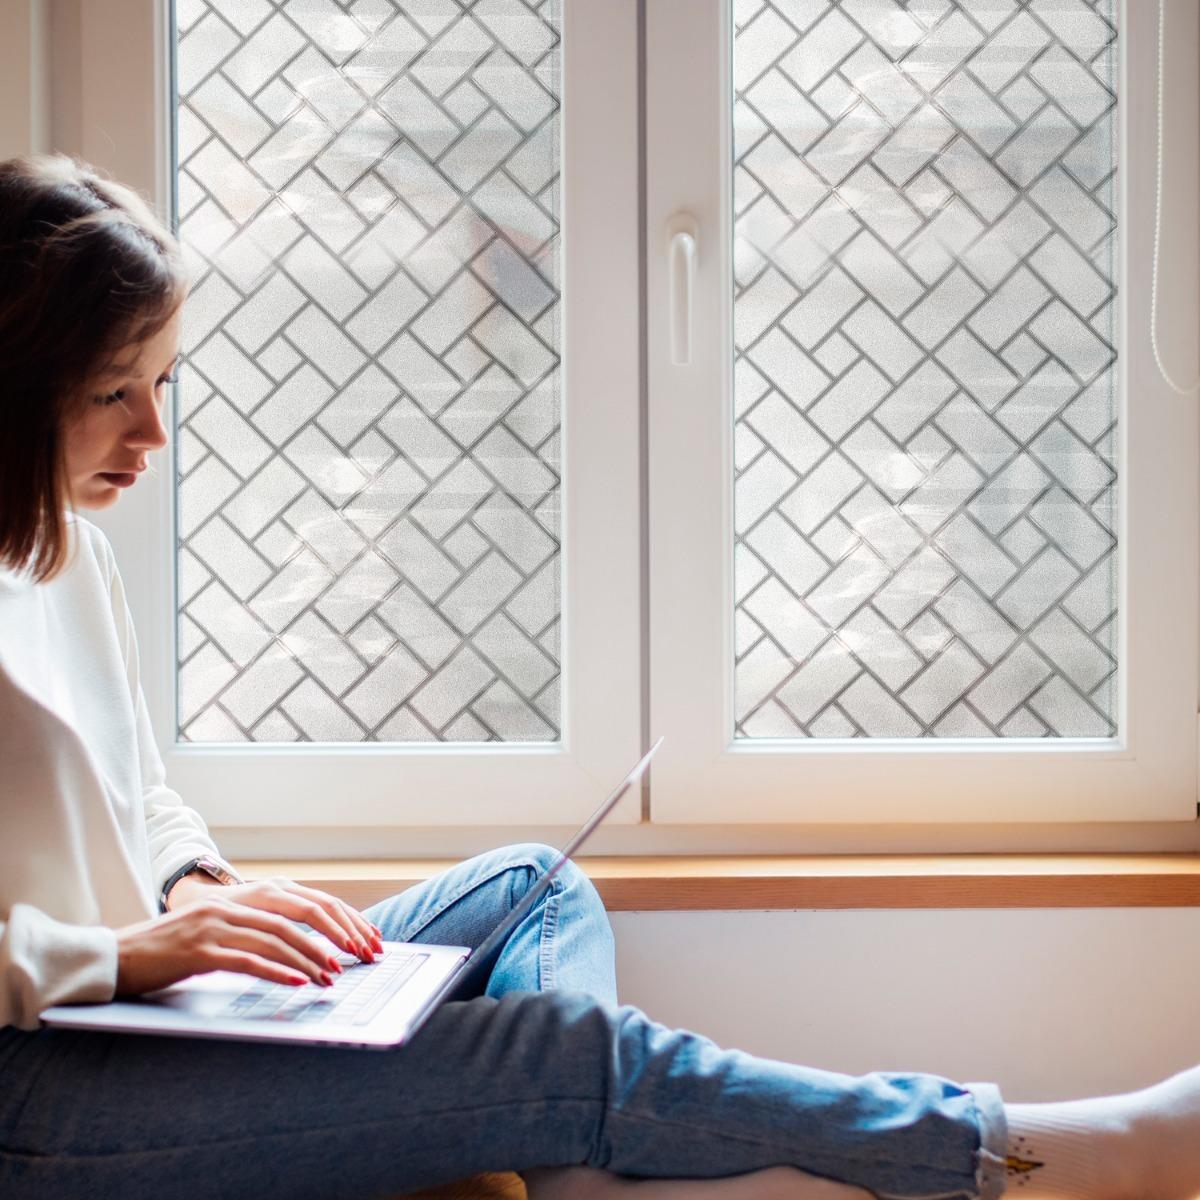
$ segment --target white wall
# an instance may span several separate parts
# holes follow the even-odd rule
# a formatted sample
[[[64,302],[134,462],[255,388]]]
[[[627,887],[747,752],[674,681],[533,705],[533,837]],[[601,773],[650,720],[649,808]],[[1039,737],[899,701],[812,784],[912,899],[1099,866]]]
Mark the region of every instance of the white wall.
[[[853,1074],[876,1070],[926,1070],[963,1082],[991,1079],[1009,1101],[1047,1100],[1131,1090],[1200,1061],[1200,910],[1178,909],[851,911],[688,913],[614,913],[620,997],[665,1023],[701,1032],[723,1046]]]

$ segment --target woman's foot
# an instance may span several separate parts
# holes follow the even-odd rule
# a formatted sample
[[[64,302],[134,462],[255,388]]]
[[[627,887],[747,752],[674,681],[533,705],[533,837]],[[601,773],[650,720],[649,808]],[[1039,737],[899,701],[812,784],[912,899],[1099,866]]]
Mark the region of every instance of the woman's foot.
[[[1057,1103],[1005,1105],[1008,1127],[1008,1192],[1024,1200],[1169,1200],[1193,1200],[1200,1195],[1200,1067],[1195,1067],[1142,1090],[1124,1094]]]
[[[556,1167],[522,1172],[530,1200],[872,1200],[872,1193],[788,1167],[776,1167],[742,1175],[711,1179],[634,1179],[586,1167]]]

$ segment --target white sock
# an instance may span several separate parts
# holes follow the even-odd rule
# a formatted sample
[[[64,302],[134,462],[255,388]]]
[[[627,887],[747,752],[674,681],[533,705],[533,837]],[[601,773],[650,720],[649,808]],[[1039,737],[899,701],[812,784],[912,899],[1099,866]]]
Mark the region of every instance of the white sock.
[[[1029,1200],[1194,1200],[1200,1196],[1200,1066],[1178,1074],[1148,1088],[1126,1094],[1058,1103],[1005,1104],[1009,1130],[1006,1195]]]
[[[600,1170],[581,1167],[544,1168],[522,1173],[527,1185],[529,1200],[872,1200],[870,1192],[788,1167],[776,1167],[742,1175],[715,1179],[631,1179]]]

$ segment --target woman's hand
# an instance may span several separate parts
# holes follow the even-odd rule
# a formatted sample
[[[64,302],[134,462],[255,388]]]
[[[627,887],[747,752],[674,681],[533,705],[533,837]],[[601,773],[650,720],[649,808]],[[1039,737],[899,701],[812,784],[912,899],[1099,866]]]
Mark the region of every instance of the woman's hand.
[[[341,967],[317,939],[293,924],[293,919],[305,922],[341,946],[352,946],[360,928],[373,931],[375,927],[349,906],[327,894],[279,877],[237,885],[212,887],[189,892],[164,915],[117,929],[118,961],[116,995],[135,995],[155,990],[193,975],[220,969],[243,973],[275,982],[301,984],[311,979],[327,985]],[[369,945],[364,942],[363,961],[373,960]],[[380,949],[383,945],[374,933],[366,934]]]
[[[222,885],[207,875],[198,873],[182,877],[174,886],[166,900],[171,913],[215,894],[247,906],[279,914],[308,924],[340,948],[367,961],[373,961],[371,950],[382,953],[381,932],[355,909],[332,895],[280,876],[235,885]]]

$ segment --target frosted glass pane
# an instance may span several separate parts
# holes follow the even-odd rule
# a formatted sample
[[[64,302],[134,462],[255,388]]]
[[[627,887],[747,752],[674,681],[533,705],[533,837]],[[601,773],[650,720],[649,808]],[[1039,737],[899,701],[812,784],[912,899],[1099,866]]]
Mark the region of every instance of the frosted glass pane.
[[[559,4],[488,0],[467,3],[307,0],[177,0],[177,220],[196,280],[186,311],[178,429],[179,729],[186,742],[412,742],[557,741],[559,734],[560,655]]]
[[[1108,737],[1116,732],[1116,43],[1113,0],[942,0],[902,3],[891,0],[736,0],[734,101],[736,736],[743,738]]]

